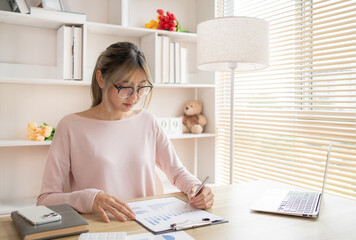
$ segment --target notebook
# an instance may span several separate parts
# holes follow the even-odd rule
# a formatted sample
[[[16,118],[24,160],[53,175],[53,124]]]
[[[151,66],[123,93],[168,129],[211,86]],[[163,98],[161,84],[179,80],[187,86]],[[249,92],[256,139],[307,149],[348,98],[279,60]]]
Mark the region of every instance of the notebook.
[[[22,239],[29,239],[27,240],[36,239],[44,239],[55,238],[59,237],[79,234],[84,232],[88,232],[88,222],[77,212],[71,207],[68,205],[64,204],[62,205],[48,206],[49,209],[58,214],[61,215],[61,219],[57,221],[42,224],[38,225],[34,225],[27,220],[18,213],[18,211],[14,211],[11,213],[11,217]]]
[[[250,207],[251,210],[256,211],[272,213],[288,215],[304,217],[314,218],[318,217],[319,213],[326,182],[327,176],[327,171],[329,163],[330,155],[332,144],[330,144],[327,151],[325,168],[324,173],[322,188],[321,192],[311,191],[305,190],[283,189],[267,189],[263,195]]]

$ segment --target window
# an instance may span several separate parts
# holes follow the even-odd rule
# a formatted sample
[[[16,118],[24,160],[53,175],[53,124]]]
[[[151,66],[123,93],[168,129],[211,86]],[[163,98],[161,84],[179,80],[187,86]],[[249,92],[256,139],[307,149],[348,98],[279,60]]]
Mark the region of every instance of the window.
[[[322,180],[328,145],[333,142],[326,189],[327,192],[356,199],[356,17],[356,1],[328,0],[267,0],[217,0],[217,16],[227,16],[231,15],[255,17],[267,20],[270,25],[270,67],[262,71],[248,72],[239,72],[235,73],[234,148],[234,182],[240,182],[261,179],[271,179],[317,190],[321,189]],[[224,184],[229,183],[229,155],[230,77],[229,73],[218,73],[216,100],[217,108],[217,183]]]

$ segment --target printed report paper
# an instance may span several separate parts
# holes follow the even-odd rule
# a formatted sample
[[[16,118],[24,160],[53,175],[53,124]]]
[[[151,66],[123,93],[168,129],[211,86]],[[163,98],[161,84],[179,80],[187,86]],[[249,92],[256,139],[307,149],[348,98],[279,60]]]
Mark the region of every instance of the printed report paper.
[[[169,197],[165,198],[162,198],[147,200],[132,202],[127,203],[134,212],[135,212],[136,216],[136,220],[145,227],[155,233],[160,232],[173,230],[171,226],[172,224],[181,225],[179,226],[189,225],[197,223],[202,222],[203,219],[208,219],[211,221],[223,221],[223,218],[215,215],[204,210],[196,209],[190,206],[185,208],[186,202],[175,197]]]
[[[178,231],[180,232],[165,233],[167,234],[158,235],[154,235],[151,233],[145,233],[141,234],[129,235],[127,237],[128,240],[193,240],[195,239],[183,231]]]

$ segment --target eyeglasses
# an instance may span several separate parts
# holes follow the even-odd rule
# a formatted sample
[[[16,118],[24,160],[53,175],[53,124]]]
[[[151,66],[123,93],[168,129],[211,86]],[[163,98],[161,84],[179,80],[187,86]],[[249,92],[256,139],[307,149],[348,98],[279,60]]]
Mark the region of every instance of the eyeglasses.
[[[115,84],[113,84],[116,89],[118,89],[118,93],[119,97],[125,99],[131,97],[134,92],[135,88],[133,87],[119,87]],[[147,85],[149,86],[142,86],[137,88],[137,93],[138,97],[143,97],[149,94],[151,91],[153,87],[152,85]]]

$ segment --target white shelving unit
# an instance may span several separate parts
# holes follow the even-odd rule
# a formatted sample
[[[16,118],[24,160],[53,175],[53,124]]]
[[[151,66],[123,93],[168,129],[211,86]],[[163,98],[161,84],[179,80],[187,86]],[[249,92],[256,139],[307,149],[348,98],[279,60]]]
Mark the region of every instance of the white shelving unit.
[[[20,140],[0,140],[0,147],[14,147],[31,146],[46,146],[51,144],[51,141],[38,141]]]
[[[51,79],[28,78],[19,77],[0,77],[0,83],[17,84],[44,85],[58,85],[77,86],[90,86],[90,82],[80,81],[65,80]]]
[[[0,147],[12,147],[31,146],[45,146],[50,145],[52,141],[38,141],[20,140],[0,140]],[[203,133],[201,134],[184,134],[168,136],[173,140],[176,139],[189,139],[202,138],[215,137],[215,134],[211,133]]]
[[[35,199],[40,190],[46,155],[52,141],[38,142],[25,140],[27,123],[33,121],[40,124],[44,121],[55,127],[64,115],[89,108],[91,103],[90,92],[91,74],[98,56],[108,45],[120,41],[131,41],[140,47],[142,38],[149,36],[167,35],[173,41],[178,41],[188,49],[188,80],[186,84],[154,84],[154,91],[149,110],[159,117],[177,117],[183,115],[183,105],[185,101],[195,99],[203,102],[203,114],[209,119],[204,134],[183,134],[170,137],[180,158],[187,168],[201,180],[208,174],[214,182],[215,172],[215,95],[214,74],[201,72],[196,69],[196,25],[201,21],[214,17],[213,0],[178,1],[170,0],[165,1],[151,0],[147,1],[131,0],[128,6],[126,0],[94,0],[88,3],[84,0],[64,0],[64,6],[70,11],[87,13],[87,22],[71,22],[61,19],[34,17],[27,14],[0,11],[0,30],[3,34],[0,43],[0,123],[3,127],[0,134],[0,204],[14,207],[23,205],[30,199]],[[83,81],[56,79],[56,30],[64,24],[83,25]],[[159,8],[172,11],[178,16],[183,28],[194,33],[180,33],[147,29],[143,28],[144,23],[156,18],[156,11]],[[126,6],[129,17],[118,14],[114,7],[122,8]],[[128,22],[128,26],[122,26],[120,22]]]

